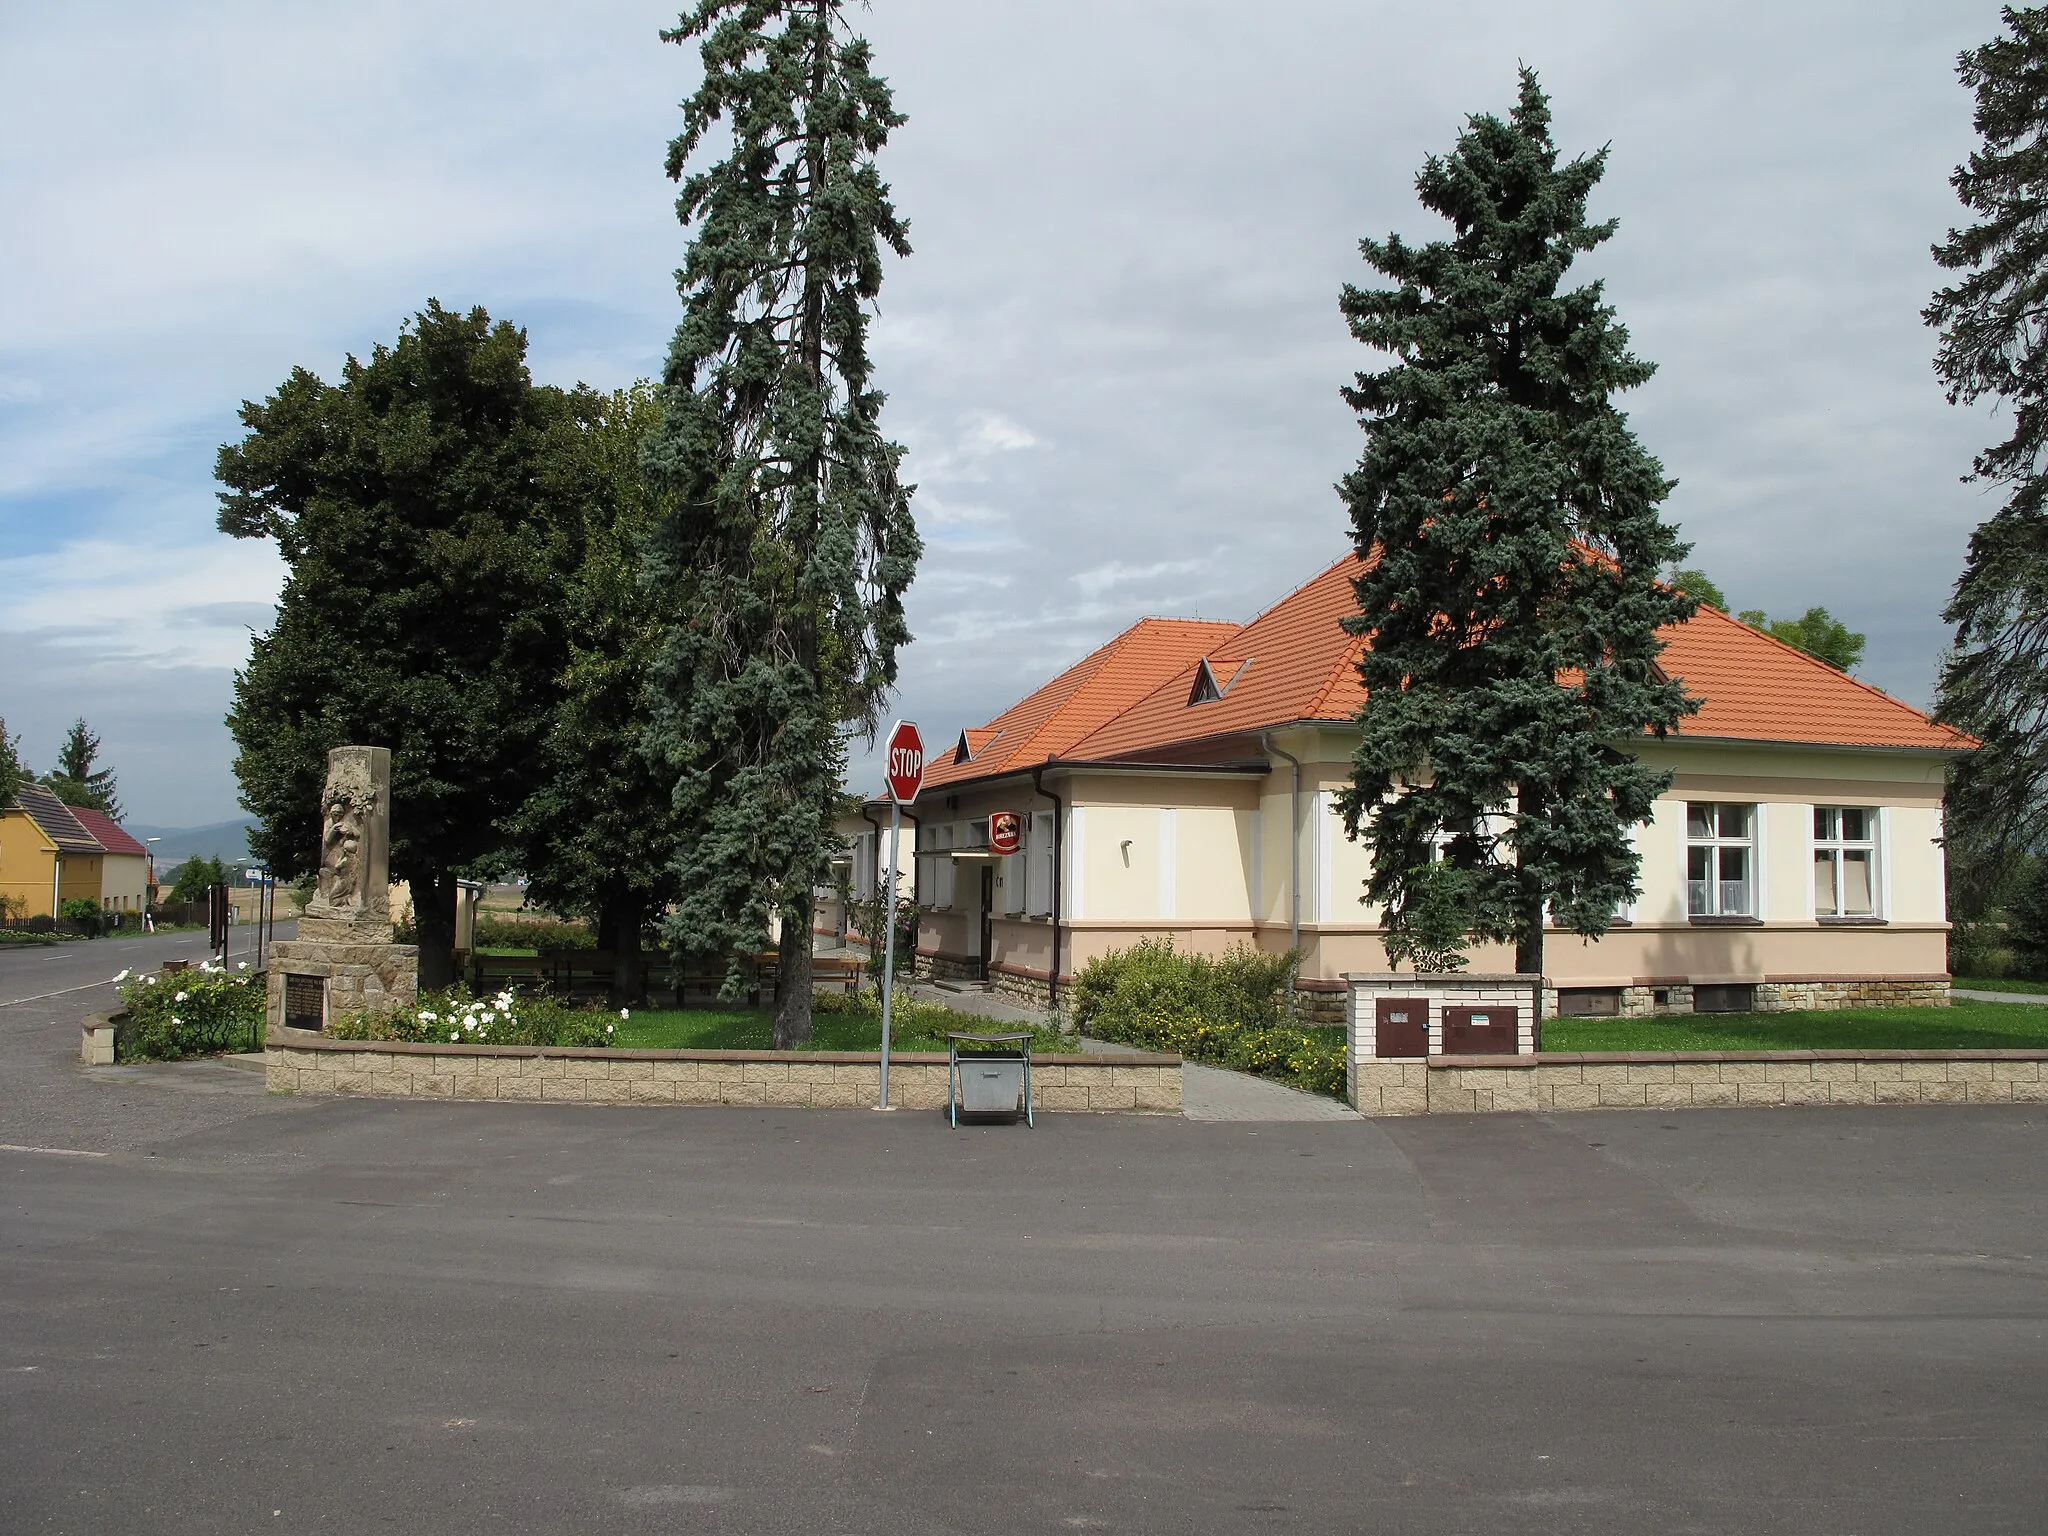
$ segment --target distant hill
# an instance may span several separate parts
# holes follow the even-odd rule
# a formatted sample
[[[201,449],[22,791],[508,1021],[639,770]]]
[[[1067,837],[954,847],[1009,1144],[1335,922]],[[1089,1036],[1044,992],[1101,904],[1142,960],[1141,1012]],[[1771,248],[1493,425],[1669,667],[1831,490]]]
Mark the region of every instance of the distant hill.
[[[126,824],[126,831],[139,840],[160,839],[150,846],[160,872],[193,857],[217,857],[228,863],[249,858],[248,832],[255,824],[255,818],[246,816],[231,821],[190,828],[173,828],[133,823]]]

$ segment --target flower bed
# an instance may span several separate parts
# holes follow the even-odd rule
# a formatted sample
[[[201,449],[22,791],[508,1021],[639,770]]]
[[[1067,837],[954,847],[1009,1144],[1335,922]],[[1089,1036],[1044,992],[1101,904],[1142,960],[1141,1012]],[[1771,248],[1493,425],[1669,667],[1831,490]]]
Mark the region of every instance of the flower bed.
[[[117,976],[126,1017],[116,1035],[117,1058],[169,1060],[234,1051],[254,1051],[262,1048],[266,1014],[264,977],[242,962],[232,971],[210,959],[195,968],[135,976],[125,970]]]
[[[573,1008],[547,995],[521,996],[508,987],[495,995],[478,998],[461,986],[426,995],[392,1012],[353,1012],[331,1021],[326,1032],[331,1038],[411,1043],[600,1048],[615,1045],[618,1023],[630,1017],[629,1010],[610,1012]]]

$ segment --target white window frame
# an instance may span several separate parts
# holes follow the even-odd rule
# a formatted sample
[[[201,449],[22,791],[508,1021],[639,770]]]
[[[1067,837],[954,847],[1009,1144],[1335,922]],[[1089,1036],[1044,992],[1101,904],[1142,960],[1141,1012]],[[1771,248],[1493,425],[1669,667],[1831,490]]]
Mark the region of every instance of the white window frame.
[[[1761,892],[1764,885],[1763,872],[1762,805],[1745,801],[1685,801],[1684,835],[1685,853],[1683,868],[1687,919],[1732,917],[1761,920]],[[1745,853],[1747,900],[1743,910],[1728,910],[1724,905],[1724,891],[1730,883],[1722,877],[1722,850],[1737,850]],[[1710,849],[1710,876],[1703,882],[1707,899],[1705,911],[1694,906],[1693,854],[1699,849]],[[1747,836],[1731,837],[1721,832],[1722,810],[1732,807],[1747,811]],[[1692,822],[1695,806],[1709,809],[1713,832],[1705,837],[1694,834]]]
[[[1812,828],[1812,860],[1808,877],[1815,917],[1820,920],[1882,920],[1886,917],[1884,838],[1885,817],[1878,806],[1815,805],[1808,825]],[[1843,884],[1840,873],[1845,853],[1858,852],[1868,854],[1870,911],[1855,913],[1839,911]],[[1836,868],[1834,879],[1837,911],[1821,910],[1817,890],[1813,889],[1814,874],[1824,856],[1832,855]],[[1840,819],[1844,811],[1860,812],[1869,817],[1868,836],[1861,839],[1844,838],[1840,833]],[[1823,835],[1819,825],[1823,817],[1832,818],[1833,836]]]

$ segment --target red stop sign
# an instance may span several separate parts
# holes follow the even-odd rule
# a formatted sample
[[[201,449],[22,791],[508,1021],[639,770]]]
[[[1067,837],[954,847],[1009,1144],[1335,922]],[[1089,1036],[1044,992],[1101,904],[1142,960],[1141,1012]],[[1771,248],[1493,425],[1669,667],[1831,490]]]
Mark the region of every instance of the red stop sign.
[[[923,782],[925,755],[921,734],[915,722],[897,721],[886,738],[885,773],[889,795],[896,803],[907,805],[915,801]]]
[[[1017,852],[1020,842],[1021,823],[1019,815],[1012,811],[996,811],[991,813],[989,827],[989,846],[992,853],[1007,855]]]

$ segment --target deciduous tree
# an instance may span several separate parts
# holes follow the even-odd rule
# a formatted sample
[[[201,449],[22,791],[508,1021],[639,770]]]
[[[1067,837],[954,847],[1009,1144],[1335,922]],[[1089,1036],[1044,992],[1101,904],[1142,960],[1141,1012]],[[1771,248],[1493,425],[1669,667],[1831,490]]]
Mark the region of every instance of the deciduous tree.
[[[880,291],[884,250],[908,254],[907,234],[874,159],[901,118],[863,40],[846,27],[843,0],[700,0],[665,38],[698,44],[704,74],[667,156],[689,242],[678,280],[684,307],[664,371],[663,420],[647,459],[650,472],[672,501],[654,542],[659,580],[673,584],[682,608],[661,657],[659,739],[678,775],[677,802],[693,829],[678,858],[683,892],[671,935],[694,951],[736,957],[766,944],[771,912],[781,919],[775,1042],[785,1048],[809,1037],[812,890],[829,877],[849,731],[873,732],[908,635],[902,604],[920,549],[895,445],[883,436],[867,341],[870,311]],[[693,159],[721,124],[730,144],[714,163],[692,170]]]
[[[326,751],[346,742],[388,746],[392,752],[392,874],[411,884],[425,986],[451,982],[457,875],[487,869],[507,841],[501,824],[530,794],[558,676],[566,658],[559,592],[565,560],[562,465],[576,463],[578,427],[561,391],[532,383],[523,332],[476,309],[461,315],[430,301],[391,344],[347,361],[336,385],[296,368],[270,399],[241,408],[248,436],[220,451],[221,529],[236,537],[273,539],[289,570],[273,630],[255,640],[229,715],[244,806],[261,818],[250,847],[273,871],[290,878],[316,862]]]
[[[1850,630],[1823,607],[1813,606],[1797,619],[1772,619],[1762,610],[1744,610],[1738,616],[1742,622],[1802,651],[1845,673],[1852,671],[1861,661],[1866,641],[1865,635]]]
[[[1937,293],[1922,314],[1941,334],[1934,364],[1953,404],[1992,399],[2011,407],[2007,438],[1975,455],[1969,477],[1999,486],[2005,503],[1972,534],[1966,564],[1944,616],[1956,629],[1940,682],[1937,715],[1983,742],[1951,772],[1946,826],[1952,882],[1962,916],[1977,916],[1982,894],[2000,883],[2001,870],[2020,852],[2048,848],[2048,322],[2044,322],[2044,295],[2048,295],[2048,7],[2004,8],[2002,35],[1960,56],[1957,72],[1976,98],[1974,123],[1982,143],[1950,177],[1957,195],[1976,220],[1934,247],[1935,260],[1959,279]]]
[[[1659,628],[1691,616],[1695,599],[1659,579],[1688,549],[1658,514],[1672,483],[1634,436],[1613,398],[1651,377],[1596,283],[1564,288],[1572,262],[1613,236],[1614,222],[1587,223],[1587,199],[1604,171],[1605,151],[1558,164],[1547,97],[1526,68],[1512,114],[1471,117],[1450,156],[1430,156],[1416,180],[1421,202],[1451,223],[1452,237],[1416,247],[1397,236],[1361,242],[1364,257],[1393,287],[1343,290],[1342,308],[1357,339],[1393,360],[1345,391],[1368,436],[1359,466],[1340,484],[1367,567],[1356,583],[1360,613],[1346,625],[1372,642],[1360,666],[1367,693],[1351,785],[1340,799],[1348,831],[1369,841],[1374,866],[1367,897],[1384,905],[1398,947],[1408,941],[1422,897],[1434,927],[1444,899],[1463,896],[1475,938],[1514,943],[1518,970],[1542,971],[1545,908],[1569,932],[1597,937],[1638,887],[1629,827],[1646,821],[1669,778],[1635,756],[1636,741],[1673,728],[1694,704],[1658,671]],[[1437,856],[1470,873],[1465,892],[1426,873]]]
[[[539,783],[508,823],[515,861],[529,876],[528,899],[552,910],[594,918],[601,948],[614,953],[613,1002],[625,1005],[641,998],[641,929],[678,895],[677,852],[689,833],[674,804],[674,777],[647,745],[650,674],[674,605],[672,586],[646,578],[645,544],[658,516],[658,503],[642,470],[642,454],[661,413],[652,386],[642,384],[604,396],[581,390],[571,400],[581,425],[580,454],[566,466],[562,500],[575,514],[570,528],[574,546],[561,599],[568,651],[547,733],[539,748]]]

